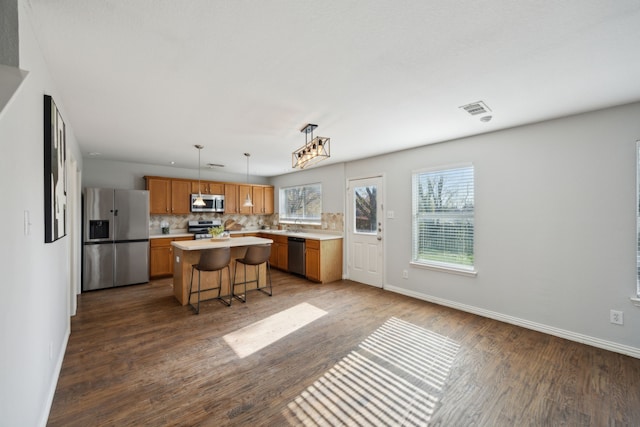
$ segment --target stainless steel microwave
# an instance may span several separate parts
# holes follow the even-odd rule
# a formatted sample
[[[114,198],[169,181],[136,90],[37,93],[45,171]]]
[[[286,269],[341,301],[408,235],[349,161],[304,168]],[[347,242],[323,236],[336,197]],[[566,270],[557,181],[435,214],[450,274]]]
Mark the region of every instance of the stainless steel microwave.
[[[204,206],[195,206],[194,203],[197,198],[200,194],[191,194],[191,212],[215,212],[224,213],[224,195],[201,194],[205,204]]]

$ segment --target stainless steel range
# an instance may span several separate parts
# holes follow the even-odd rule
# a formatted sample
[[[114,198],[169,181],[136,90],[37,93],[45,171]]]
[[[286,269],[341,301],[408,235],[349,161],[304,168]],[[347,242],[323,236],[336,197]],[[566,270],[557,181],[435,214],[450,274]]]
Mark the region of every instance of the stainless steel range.
[[[219,227],[222,223],[220,219],[215,219],[211,220],[192,220],[188,222],[188,233],[194,233],[196,240],[212,238],[212,235],[208,231],[209,228],[215,227]]]

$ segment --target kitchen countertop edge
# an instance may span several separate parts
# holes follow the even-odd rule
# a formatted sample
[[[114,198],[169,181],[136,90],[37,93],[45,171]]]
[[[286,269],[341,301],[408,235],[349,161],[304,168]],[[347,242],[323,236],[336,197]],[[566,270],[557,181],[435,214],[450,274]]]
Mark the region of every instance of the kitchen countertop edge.
[[[249,230],[231,231],[230,234],[232,237],[236,234],[251,233],[261,233],[275,236],[280,235],[291,237],[297,237],[314,240],[327,240],[342,239],[344,235],[338,234],[334,234],[321,232],[305,231],[296,232],[280,230],[263,230],[259,229],[257,230]],[[194,233],[180,232],[175,233],[165,234],[150,234],[149,239],[168,238],[194,237]]]

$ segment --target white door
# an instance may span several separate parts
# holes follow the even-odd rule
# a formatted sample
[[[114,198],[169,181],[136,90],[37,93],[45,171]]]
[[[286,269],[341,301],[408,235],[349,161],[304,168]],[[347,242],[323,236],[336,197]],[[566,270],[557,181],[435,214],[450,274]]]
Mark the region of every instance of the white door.
[[[347,237],[348,241],[348,276],[351,280],[378,287],[383,287],[383,233],[384,229],[383,218],[383,181],[381,176],[372,178],[354,179],[348,181]]]

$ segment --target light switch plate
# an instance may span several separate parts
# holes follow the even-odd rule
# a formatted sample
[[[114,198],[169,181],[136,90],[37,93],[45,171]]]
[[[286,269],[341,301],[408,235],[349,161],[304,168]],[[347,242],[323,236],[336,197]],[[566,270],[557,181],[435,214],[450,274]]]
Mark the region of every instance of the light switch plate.
[[[394,219],[395,217],[395,215],[394,211],[390,210],[391,211],[387,211],[387,218],[390,219]]]

